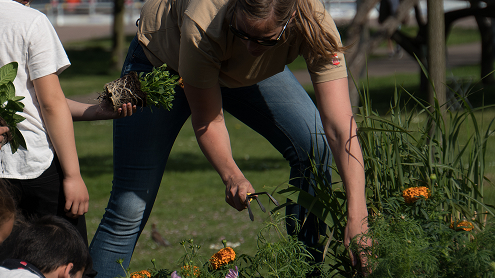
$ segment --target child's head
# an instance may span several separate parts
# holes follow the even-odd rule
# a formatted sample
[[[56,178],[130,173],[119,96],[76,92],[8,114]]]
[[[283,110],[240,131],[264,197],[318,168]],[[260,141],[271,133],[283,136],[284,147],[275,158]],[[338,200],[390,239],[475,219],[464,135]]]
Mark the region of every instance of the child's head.
[[[11,232],[14,225],[15,215],[16,210],[15,207],[15,203],[7,187],[7,183],[2,179],[0,179],[0,244],[9,236]]]
[[[14,259],[20,259],[28,262],[34,265],[44,274],[50,273],[64,266],[68,267],[70,277],[80,277],[85,270],[92,268],[92,261],[87,247],[77,230],[65,219],[58,217],[49,215],[36,220],[21,231],[17,238],[12,257]]]

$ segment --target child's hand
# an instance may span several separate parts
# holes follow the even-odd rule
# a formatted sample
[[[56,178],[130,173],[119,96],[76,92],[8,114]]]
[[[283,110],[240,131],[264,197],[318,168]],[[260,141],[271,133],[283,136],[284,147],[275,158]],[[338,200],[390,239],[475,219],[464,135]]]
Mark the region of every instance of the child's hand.
[[[119,117],[120,118],[128,116],[130,116],[135,112],[137,108],[136,105],[132,105],[131,103],[126,103],[128,104],[123,104],[121,108],[118,109]]]
[[[66,200],[65,207],[66,215],[72,218],[76,218],[83,215],[88,211],[89,203],[89,195],[85,183],[80,175],[74,178],[68,177],[64,178],[63,183],[64,194]]]
[[[6,138],[6,134],[5,133],[9,131],[9,128],[4,126],[0,126],[0,150],[1,148],[4,144],[5,143],[4,140]]]
[[[99,105],[98,112],[100,116],[100,118],[107,119],[112,119],[121,118],[125,117],[130,116],[135,112],[137,108],[136,105],[132,105],[131,103],[123,104],[120,109],[119,107],[117,112],[114,112],[112,107],[111,106],[104,103]]]

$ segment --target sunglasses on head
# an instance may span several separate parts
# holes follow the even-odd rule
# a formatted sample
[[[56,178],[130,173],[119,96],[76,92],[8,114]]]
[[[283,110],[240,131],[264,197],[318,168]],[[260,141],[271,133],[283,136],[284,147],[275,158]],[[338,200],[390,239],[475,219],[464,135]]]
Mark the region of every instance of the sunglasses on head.
[[[276,39],[258,39],[250,37],[248,34],[240,30],[239,30],[233,26],[233,22],[235,13],[235,7],[230,21],[229,27],[233,34],[243,40],[249,40],[254,42],[263,46],[273,46],[277,44],[280,40],[290,20],[290,17],[287,21],[283,27],[282,31]]]

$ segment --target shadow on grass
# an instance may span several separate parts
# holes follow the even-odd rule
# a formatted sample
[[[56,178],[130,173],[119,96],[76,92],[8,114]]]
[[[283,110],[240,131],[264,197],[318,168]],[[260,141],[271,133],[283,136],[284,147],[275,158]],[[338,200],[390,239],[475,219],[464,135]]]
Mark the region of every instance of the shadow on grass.
[[[197,171],[215,171],[202,154],[196,154],[183,152],[181,153],[176,153],[169,158],[166,168],[166,171],[180,172]],[[104,174],[113,174],[113,155],[94,155],[79,158],[81,172],[88,177],[95,177]],[[235,158],[238,166],[245,171],[264,171],[286,167],[287,162],[286,162],[281,155],[280,158],[269,158],[265,157],[261,158]]]
[[[97,39],[76,43],[72,43],[66,46],[66,52],[72,65],[63,73],[64,77],[75,77],[83,75],[110,75],[116,73],[111,71],[111,40],[107,38]],[[126,36],[126,40],[124,48],[124,58],[130,43],[134,36]]]
[[[80,170],[85,176],[94,177],[104,174],[109,174],[113,173],[113,155],[93,155],[91,156],[79,157]]]
[[[176,153],[168,159],[166,171],[187,172],[188,171],[214,171],[213,167],[208,162],[202,153],[198,154],[183,152],[179,153]],[[288,163],[281,155],[280,158],[266,157],[259,158],[243,157],[234,157],[236,163],[240,169],[250,171],[263,171],[280,168],[284,166]]]

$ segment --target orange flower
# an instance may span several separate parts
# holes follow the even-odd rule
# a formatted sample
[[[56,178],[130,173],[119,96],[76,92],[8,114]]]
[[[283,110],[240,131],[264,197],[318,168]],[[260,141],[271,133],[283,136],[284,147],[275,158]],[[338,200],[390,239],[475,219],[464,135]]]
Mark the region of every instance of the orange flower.
[[[142,271],[134,272],[130,275],[130,278],[150,278],[151,276],[150,272],[146,270],[140,270]]]
[[[404,190],[402,195],[404,198],[405,202],[409,204],[415,202],[415,201],[420,198],[417,196],[424,196],[427,200],[430,195],[429,189],[426,187],[412,187],[405,190]]]
[[[218,269],[221,266],[227,264],[235,259],[235,254],[234,250],[230,247],[225,247],[213,255],[209,260],[214,269]]]
[[[461,221],[456,223],[458,224],[454,226],[454,222],[451,223],[450,228],[455,230],[458,231],[462,230],[467,231],[471,231],[474,227],[472,223],[468,221]]]
[[[190,272],[192,268],[192,275],[196,277],[199,277],[200,273],[199,267],[190,265],[184,265],[186,266],[182,266],[181,268],[183,271]],[[188,277],[191,275],[188,273],[183,273],[182,275],[186,277]]]

